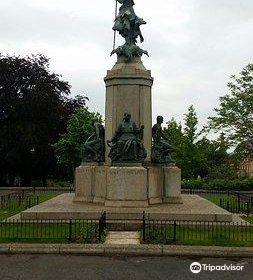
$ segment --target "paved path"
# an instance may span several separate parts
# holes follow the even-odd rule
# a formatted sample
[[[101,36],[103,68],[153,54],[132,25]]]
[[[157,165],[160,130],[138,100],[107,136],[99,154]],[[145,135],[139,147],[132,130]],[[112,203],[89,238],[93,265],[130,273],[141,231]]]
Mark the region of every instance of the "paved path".
[[[105,241],[105,244],[125,244],[123,245],[129,244],[127,245],[136,244],[140,244],[140,236],[139,232],[131,231],[109,231]]]
[[[245,280],[252,280],[253,270],[253,259],[213,259],[209,258],[197,259],[168,257],[158,258],[116,258],[73,256],[41,255],[0,255],[0,265],[1,263],[0,276],[1,280],[68,280],[147,280],[192,280],[190,279],[203,280],[232,280],[236,279]],[[218,271],[210,272],[202,271],[198,274],[192,274],[189,269],[191,263],[196,261],[210,265],[239,264],[245,266],[244,270],[239,272],[231,271]]]

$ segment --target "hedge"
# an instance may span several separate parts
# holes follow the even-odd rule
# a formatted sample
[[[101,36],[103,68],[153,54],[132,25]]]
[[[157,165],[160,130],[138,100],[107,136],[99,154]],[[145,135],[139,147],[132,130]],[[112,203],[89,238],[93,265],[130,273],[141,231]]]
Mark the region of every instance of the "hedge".
[[[253,178],[238,178],[236,179],[231,180],[225,179],[215,179],[207,181],[200,179],[182,180],[182,188],[187,189],[198,189],[215,190],[219,190],[223,191],[227,190],[242,191],[253,191]]]

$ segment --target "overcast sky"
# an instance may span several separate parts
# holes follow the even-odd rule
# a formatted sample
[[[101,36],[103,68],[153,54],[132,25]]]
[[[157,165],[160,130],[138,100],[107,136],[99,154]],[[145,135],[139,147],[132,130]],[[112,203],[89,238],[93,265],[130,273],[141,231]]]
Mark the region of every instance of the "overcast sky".
[[[246,64],[252,63],[253,47],[253,0],[248,0],[135,0],[135,9],[138,16],[143,18],[149,23],[141,28],[145,40],[141,47],[149,51],[150,57],[143,57],[143,62],[147,69],[150,69],[155,80],[153,88],[153,116],[163,115],[167,121],[173,117],[177,120],[181,120],[188,107],[193,104],[197,111],[201,125],[205,124],[207,117],[213,114],[213,108],[218,106],[219,102],[218,98],[226,92],[226,85],[231,75],[239,73]],[[115,56],[109,57],[112,47],[113,33],[111,29],[113,25],[115,4],[114,0],[0,0],[0,51],[4,54],[11,54],[21,55],[42,53],[51,59],[51,70],[62,75],[64,80],[69,81],[72,86],[72,95],[83,94],[90,98],[88,105],[91,110],[98,111],[104,115],[105,89],[103,78],[106,74],[106,69],[111,69],[116,60]],[[118,35],[117,44],[122,42]]]

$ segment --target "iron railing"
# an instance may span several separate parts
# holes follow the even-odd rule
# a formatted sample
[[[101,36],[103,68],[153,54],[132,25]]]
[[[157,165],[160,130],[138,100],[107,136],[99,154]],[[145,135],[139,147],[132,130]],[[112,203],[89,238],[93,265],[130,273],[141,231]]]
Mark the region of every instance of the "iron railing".
[[[0,221],[0,242],[11,242],[15,241],[24,242],[66,242],[89,243],[100,243],[103,238],[106,222],[106,215],[107,214],[103,213],[100,219],[85,219],[53,220],[8,220]]]
[[[253,225],[246,222],[237,223],[233,222],[215,222],[193,221],[181,221],[159,220],[150,219],[144,212],[143,216],[142,235],[142,240],[144,243],[165,244],[174,244],[203,245],[220,245],[224,246],[229,245],[236,245],[247,244],[247,246],[253,246]]]
[[[5,211],[22,210],[33,207],[34,206],[39,204],[40,202],[39,196],[24,196],[18,195],[20,196],[1,196],[0,199],[0,210]]]
[[[230,212],[235,213],[239,213],[246,214],[248,217],[252,212],[253,214],[253,205],[248,201],[241,200],[240,198],[238,199],[228,199],[220,198],[219,205],[220,207],[225,209]]]

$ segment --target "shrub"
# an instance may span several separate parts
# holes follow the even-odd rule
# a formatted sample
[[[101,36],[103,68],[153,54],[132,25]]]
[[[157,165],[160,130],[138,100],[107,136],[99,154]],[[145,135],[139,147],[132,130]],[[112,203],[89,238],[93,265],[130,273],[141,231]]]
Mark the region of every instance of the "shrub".
[[[217,190],[222,191],[230,190],[239,191],[249,191],[253,190],[253,178],[237,178],[232,180],[224,179],[215,179],[206,181],[202,179],[198,179],[184,180],[182,182],[182,188],[195,189]]]

